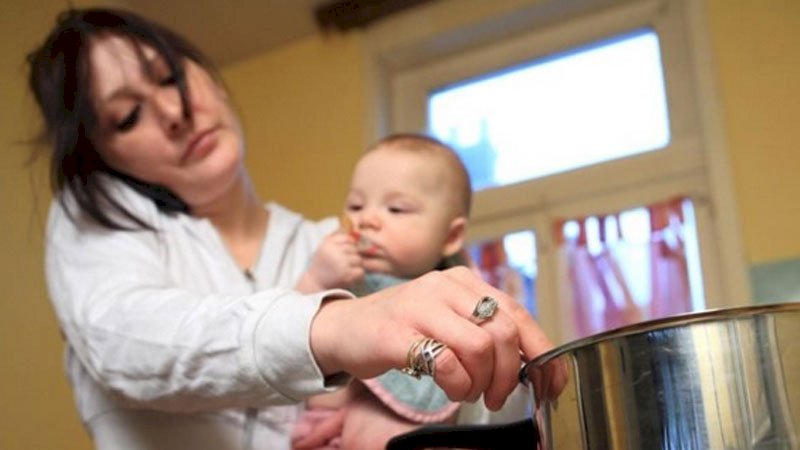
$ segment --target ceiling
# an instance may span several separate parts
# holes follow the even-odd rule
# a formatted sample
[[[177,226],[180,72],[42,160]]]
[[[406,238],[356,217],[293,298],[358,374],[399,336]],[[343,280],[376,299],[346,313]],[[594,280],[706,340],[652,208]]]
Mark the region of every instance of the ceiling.
[[[326,3],[326,0],[177,0],[173,1],[155,0],[121,0],[122,5],[165,25],[186,37],[218,65],[224,65],[257,54],[300,38],[315,34],[319,29],[314,18],[314,7]]]

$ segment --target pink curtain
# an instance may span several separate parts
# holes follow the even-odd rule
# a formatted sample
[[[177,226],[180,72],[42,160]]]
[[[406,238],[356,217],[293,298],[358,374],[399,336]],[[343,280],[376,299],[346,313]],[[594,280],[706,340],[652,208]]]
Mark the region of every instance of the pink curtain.
[[[560,278],[567,281],[574,313],[575,337],[582,337],[644,320],[668,316],[690,311],[691,301],[683,235],[685,226],[682,210],[683,198],[647,206],[649,217],[649,242],[636,242],[626,237],[619,226],[619,213],[594,218],[596,226],[589,232],[589,217],[557,221],[556,234],[562,257],[566,260],[560,265],[567,273]],[[578,225],[578,234],[565,238],[564,226],[568,221]],[[632,289],[633,283],[638,283],[636,292]],[[649,264],[649,271],[642,266]],[[591,233],[593,245],[589,245]]]
[[[691,302],[686,255],[686,251],[683,232],[685,223],[682,207],[683,199],[677,199],[670,202],[654,205],[649,208],[652,235],[650,243],[651,253],[652,290],[650,304],[650,318],[658,318],[691,311]]]

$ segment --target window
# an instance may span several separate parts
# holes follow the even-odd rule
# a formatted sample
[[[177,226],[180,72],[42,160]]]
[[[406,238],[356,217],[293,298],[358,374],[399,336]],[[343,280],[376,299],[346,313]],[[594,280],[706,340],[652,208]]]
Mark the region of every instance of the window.
[[[470,172],[474,189],[479,190],[545,176],[647,151],[663,149],[669,141],[669,124],[658,37],[655,31],[647,29],[534,61],[431,92],[428,103],[428,131],[456,147]]]
[[[574,2],[547,0],[445,1],[370,30],[378,135],[391,131],[427,131],[460,148],[477,189],[469,235],[473,259],[485,265],[502,252],[504,265],[514,270],[522,301],[538,316],[546,332],[558,342],[577,338],[575,306],[565,299],[569,286],[561,269],[565,223],[588,224],[613,216],[629,223],[649,209],[678,200],[691,219],[681,223],[688,254],[692,254],[692,309],[713,308],[747,303],[749,292],[738,236],[724,156],[720,156],[713,105],[713,79],[705,68],[702,11],[695,0],[581,0]],[[661,229],[648,226],[638,232],[661,236]],[[637,269],[632,260],[623,262],[633,274]]]
[[[535,235],[533,231],[527,231],[515,232],[495,238],[471,243],[468,247],[469,256],[484,279],[492,285],[511,295],[534,315],[537,315],[536,284],[537,260],[536,252]]]

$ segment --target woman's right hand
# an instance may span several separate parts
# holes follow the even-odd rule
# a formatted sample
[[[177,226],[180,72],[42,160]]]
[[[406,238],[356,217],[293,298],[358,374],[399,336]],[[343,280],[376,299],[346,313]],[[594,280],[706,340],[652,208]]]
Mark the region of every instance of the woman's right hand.
[[[528,312],[512,298],[484,282],[470,269],[459,267],[440,272],[432,272],[410,282],[352,301],[329,300],[324,303],[312,324],[311,345],[318,363],[325,374],[345,372],[360,378],[371,378],[393,368],[398,369],[406,367],[409,349],[416,341],[428,337],[445,344],[447,348],[436,357],[434,379],[452,401],[473,401],[483,395],[486,406],[493,410],[499,409],[517,385],[521,358],[531,359],[554,347]],[[493,296],[500,304],[491,319],[478,323],[471,317],[475,306],[485,296]],[[554,393],[559,392],[566,381],[566,372],[553,374],[550,381]]]

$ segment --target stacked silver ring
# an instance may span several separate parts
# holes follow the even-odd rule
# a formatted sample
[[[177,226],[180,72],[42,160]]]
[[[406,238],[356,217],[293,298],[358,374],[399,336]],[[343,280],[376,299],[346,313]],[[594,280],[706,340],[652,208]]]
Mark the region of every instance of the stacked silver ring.
[[[433,377],[435,374],[435,359],[447,346],[431,338],[423,338],[413,343],[409,349],[407,357],[407,366],[400,370],[404,373],[415,378],[420,379],[422,375],[427,375]]]
[[[447,346],[434,339],[426,337],[415,341],[408,350],[406,367],[402,368],[401,371],[406,374],[415,378],[420,379],[422,375],[434,376],[436,368],[435,359]],[[497,300],[490,296],[484,296],[477,303],[472,313],[472,319],[477,323],[481,323],[489,319],[496,313],[498,306]]]

